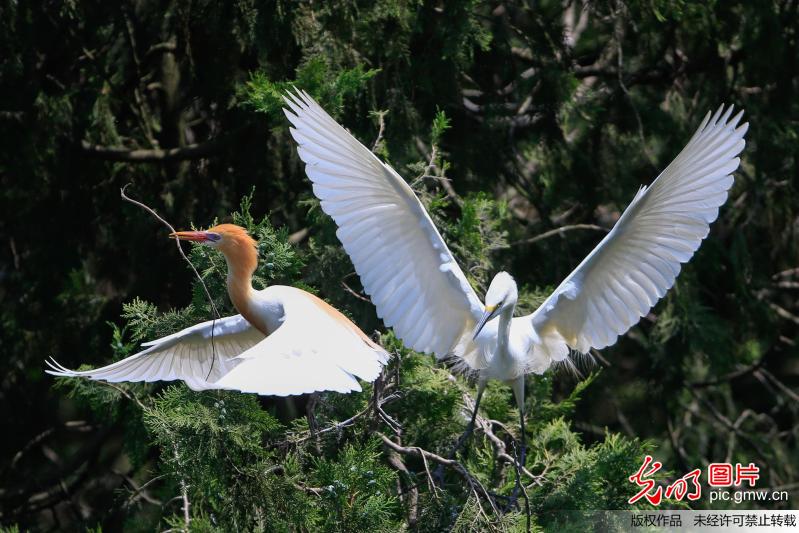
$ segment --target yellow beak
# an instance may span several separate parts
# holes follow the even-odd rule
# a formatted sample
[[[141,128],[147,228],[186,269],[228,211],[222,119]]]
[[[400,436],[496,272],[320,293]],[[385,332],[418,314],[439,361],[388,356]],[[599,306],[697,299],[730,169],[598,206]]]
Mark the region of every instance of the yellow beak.
[[[493,305],[491,306],[485,306],[485,312],[475,329],[473,336],[473,341],[477,337],[487,322],[495,316],[499,306]]]

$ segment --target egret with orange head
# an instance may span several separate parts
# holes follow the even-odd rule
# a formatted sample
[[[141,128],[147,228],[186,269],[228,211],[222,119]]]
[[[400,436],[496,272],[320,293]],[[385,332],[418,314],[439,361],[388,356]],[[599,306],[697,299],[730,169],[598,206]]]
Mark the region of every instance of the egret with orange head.
[[[324,391],[350,392],[362,390],[356,378],[371,381],[377,378],[389,355],[340,312],[316,296],[298,288],[275,285],[259,291],[252,288],[252,277],[258,262],[256,243],[243,228],[232,224],[221,224],[204,231],[180,231],[170,235],[178,239],[200,243],[219,250],[227,260],[227,293],[239,314],[201,323],[160,339],[142,344],[145,350],[107,366],[87,371],[72,371],[51,360],[48,373],[59,376],[80,377],[111,382],[183,380],[193,390],[227,389],[260,394],[282,396]]]

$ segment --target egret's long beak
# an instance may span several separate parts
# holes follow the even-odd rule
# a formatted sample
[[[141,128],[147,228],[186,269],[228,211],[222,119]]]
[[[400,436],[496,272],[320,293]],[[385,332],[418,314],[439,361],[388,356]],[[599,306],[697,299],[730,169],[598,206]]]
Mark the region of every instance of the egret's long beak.
[[[208,232],[202,231],[177,231],[179,232],[170,233],[169,237],[183,240],[197,242],[207,242],[213,240],[209,237]]]
[[[493,318],[497,314],[499,306],[485,306],[485,312],[476,327],[473,336],[473,341],[477,337],[487,322]]]

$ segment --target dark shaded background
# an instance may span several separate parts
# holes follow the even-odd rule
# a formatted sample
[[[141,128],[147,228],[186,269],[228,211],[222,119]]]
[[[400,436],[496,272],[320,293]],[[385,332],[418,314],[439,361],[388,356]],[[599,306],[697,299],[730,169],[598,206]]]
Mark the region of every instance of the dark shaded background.
[[[55,354],[66,366],[107,361],[112,322],[118,322],[122,304],[137,295],[166,309],[189,302],[190,276],[159,225],[143,212],[119,200],[119,187],[132,182],[130,193],[154,206],[176,225],[203,224],[228,214],[254,186],[253,211],[295,231],[316,231],[307,214],[310,191],[280,113],[260,113],[245,88],[254,72],[276,81],[292,80],[313,61],[319,85],[347,68],[379,69],[363,89],[331,103],[345,125],[367,143],[378,135],[372,110],[386,110],[386,155],[406,178],[414,174],[407,164],[423,159],[435,110],[444,110],[452,124],[439,145],[453,165],[447,173],[458,196],[480,191],[508,202],[507,243],[495,259],[529,290],[557,285],[602,235],[574,224],[610,225],[641,183],[649,183],[683,146],[706,111],[726,101],[744,108],[751,126],[733,191],[710,235],[667,298],[637,328],[601,355],[602,375],[587,391],[573,423],[588,441],[604,436],[604,427],[656,442],[661,459],[678,472],[723,459],[760,464],[763,486],[796,490],[799,365],[796,345],[799,320],[799,203],[799,1],[484,2],[200,2],[4,2],[0,10],[0,321],[0,414],[4,436],[0,441],[0,520],[30,524],[41,513],[89,486],[95,495],[109,494],[125,481],[108,473],[121,465],[119,428],[88,419],[57,391],[43,371],[43,358]],[[324,296],[354,313],[365,329],[378,326],[372,310],[332,287]],[[523,242],[560,226],[565,232],[531,243]],[[81,469],[87,473],[62,490],[64,477]],[[572,376],[557,377],[562,394],[575,385]]]

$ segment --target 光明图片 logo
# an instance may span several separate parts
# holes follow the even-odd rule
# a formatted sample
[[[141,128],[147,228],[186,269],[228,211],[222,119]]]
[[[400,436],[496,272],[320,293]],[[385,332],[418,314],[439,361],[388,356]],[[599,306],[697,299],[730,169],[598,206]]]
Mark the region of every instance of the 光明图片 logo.
[[[636,484],[641,490],[628,500],[628,503],[633,504],[644,498],[651,504],[656,506],[660,504],[664,496],[668,499],[696,501],[701,497],[702,489],[700,482],[702,470],[697,468],[677,479],[667,486],[657,485],[652,476],[662,468],[662,463],[655,460],[648,454],[638,471],[629,477],[629,481]],[[716,488],[739,487],[745,482],[753,489],[760,476],[760,469],[753,462],[747,465],[726,463],[710,463],[707,468],[708,486]],[[730,499],[728,493],[716,492],[711,494],[711,501],[722,499],[726,500]],[[780,500],[782,493],[776,491],[771,495],[771,499]],[[769,495],[767,492],[763,492],[761,498],[742,498],[767,500]],[[721,497],[721,494],[727,494],[727,498]],[[732,498],[738,503],[740,498]]]

